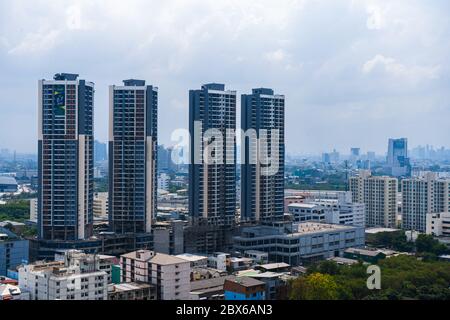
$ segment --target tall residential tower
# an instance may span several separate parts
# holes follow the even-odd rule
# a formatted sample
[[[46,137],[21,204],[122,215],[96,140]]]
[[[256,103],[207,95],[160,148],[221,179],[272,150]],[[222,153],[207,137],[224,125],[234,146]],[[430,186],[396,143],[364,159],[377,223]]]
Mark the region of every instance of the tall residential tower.
[[[123,86],[110,86],[110,117],[109,140],[109,210],[110,230],[119,234],[134,233],[149,233],[156,213],[157,189],[157,123],[158,91],[156,87],[146,85],[144,80],[125,80]]]
[[[83,240],[92,236],[93,230],[93,107],[94,83],[78,79],[78,75],[62,73],[54,75],[54,80],[39,80],[38,137],[39,191],[38,200],[38,232],[40,240],[68,241]]]
[[[236,91],[225,91],[225,84],[206,84],[199,90],[190,90],[190,98],[189,123],[191,144],[190,151],[189,192],[189,212],[195,223],[204,222],[211,225],[229,225],[234,223],[236,208],[236,140],[234,132],[236,128]],[[211,159],[203,157],[204,151],[213,145],[217,146],[211,153]],[[213,161],[212,157],[219,161]]]
[[[272,89],[261,88],[254,89],[251,95],[242,95],[241,102],[241,115],[242,129],[245,133],[243,143],[243,154],[241,169],[241,193],[241,220],[247,222],[261,222],[266,223],[283,221],[284,211],[284,177],[285,143],[284,139],[285,129],[285,98],[281,95],[275,95]]]

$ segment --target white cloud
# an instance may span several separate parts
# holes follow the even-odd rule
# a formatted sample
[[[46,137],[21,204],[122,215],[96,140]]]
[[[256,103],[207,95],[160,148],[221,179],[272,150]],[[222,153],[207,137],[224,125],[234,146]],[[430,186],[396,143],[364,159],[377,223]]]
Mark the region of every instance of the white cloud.
[[[42,31],[33,33],[28,33],[20,43],[8,51],[9,54],[14,55],[30,54],[35,53],[39,53],[51,50],[57,43],[60,37],[61,33],[59,30],[46,30]]]
[[[82,10],[80,6],[78,5],[73,5],[69,7],[68,7],[66,11],[67,18],[66,22],[67,28],[70,30],[80,30],[83,28],[82,17]]]
[[[386,19],[385,15],[387,11],[379,6],[373,5],[369,5],[367,8],[367,12],[369,15],[366,25],[369,30],[379,30],[383,29],[386,25]]]
[[[406,79],[412,81],[416,82],[422,80],[430,80],[439,78],[440,66],[436,66],[428,67],[413,65],[414,66],[407,66],[398,62],[393,58],[378,54],[372,59],[368,61],[363,65],[362,69],[363,73],[368,74],[379,72],[384,72],[392,76]]]

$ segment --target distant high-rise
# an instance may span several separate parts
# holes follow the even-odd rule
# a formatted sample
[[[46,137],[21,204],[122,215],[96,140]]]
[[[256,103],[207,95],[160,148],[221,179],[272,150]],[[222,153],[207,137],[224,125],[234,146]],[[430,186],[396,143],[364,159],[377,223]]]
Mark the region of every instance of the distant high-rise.
[[[275,95],[272,89],[261,88],[254,89],[251,95],[242,95],[241,102],[241,115],[242,129],[246,134],[245,143],[243,140],[243,163],[241,167],[241,221],[270,223],[283,220],[284,212],[284,193],[285,129],[285,97],[281,95]],[[276,172],[263,173],[264,166],[274,166]],[[272,145],[272,138],[276,139],[276,144]]]
[[[109,211],[110,227],[112,231],[120,234],[127,233],[150,233],[153,220],[156,213],[157,189],[157,125],[158,91],[156,87],[146,85],[144,80],[125,80],[123,86],[110,86],[109,170]]]
[[[404,179],[401,184],[402,194],[402,225],[404,229],[422,232],[426,232],[427,227],[427,216],[434,213],[440,213],[449,212],[450,200],[450,179],[438,179],[436,173],[428,172],[423,176],[410,179]]]
[[[105,143],[100,142],[96,140],[94,142],[94,158],[95,162],[104,161],[108,160],[107,159],[107,144]]]
[[[94,83],[78,79],[78,75],[62,73],[54,75],[54,80],[39,80],[38,137],[39,188],[38,203],[38,231],[40,240],[70,241],[87,239],[93,234],[93,109]]]
[[[396,228],[398,184],[398,180],[395,178],[383,176],[372,176],[370,171],[366,170],[360,170],[358,176],[352,177],[349,179],[350,185],[350,190],[352,193],[352,202],[364,203],[366,207],[366,227],[379,227]]]
[[[387,163],[389,174],[396,177],[405,176],[411,176],[411,168],[410,161],[408,157],[408,142],[406,138],[402,138],[400,139],[389,139],[388,154],[387,159]]]
[[[236,208],[236,139],[234,134],[227,138],[227,130],[236,130],[236,91],[225,91],[225,84],[206,84],[199,90],[190,90],[190,96],[189,125],[191,138],[189,180],[189,212],[195,223],[203,221],[213,225],[229,225],[234,223]],[[214,138],[204,135],[210,130],[223,136],[223,144],[215,150],[217,158],[221,157],[222,161],[204,161],[203,152],[206,146],[214,142]],[[202,137],[196,137],[197,132]]]

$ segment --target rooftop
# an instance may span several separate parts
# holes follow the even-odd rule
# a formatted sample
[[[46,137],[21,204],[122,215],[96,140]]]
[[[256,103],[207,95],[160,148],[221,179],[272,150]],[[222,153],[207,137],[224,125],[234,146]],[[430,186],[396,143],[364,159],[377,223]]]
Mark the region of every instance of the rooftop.
[[[169,265],[189,262],[184,259],[178,257],[146,250],[137,251],[122,255],[122,257],[133,259],[141,261],[149,262],[161,265]]]
[[[267,264],[258,266],[258,268],[260,268],[266,270],[275,270],[285,268],[289,268],[290,266],[289,264],[285,263],[270,263],[272,264]]]
[[[15,178],[14,177],[6,176],[0,176],[0,185],[16,185],[17,187],[17,182]]]
[[[121,292],[137,290],[142,289],[151,288],[152,286],[151,284],[147,283],[142,283],[132,282],[130,283],[125,283],[110,285],[108,289],[109,292]]]
[[[231,279],[234,277],[230,276],[226,276],[222,277],[214,278],[204,280],[196,281],[191,282],[191,292],[194,291],[205,291],[209,289],[214,289],[216,290],[222,288],[223,290],[223,286],[226,279]]]
[[[178,255],[175,257],[179,258],[192,262],[200,261],[209,258],[206,256],[204,256],[187,253],[182,254]]]
[[[227,281],[234,282],[239,284],[242,286],[246,287],[265,286],[265,283],[256,279],[248,277],[241,277],[229,276],[231,277],[225,280]]]
[[[369,228],[365,230],[366,234],[374,234],[386,232],[394,232],[399,231],[399,229],[387,228]]]

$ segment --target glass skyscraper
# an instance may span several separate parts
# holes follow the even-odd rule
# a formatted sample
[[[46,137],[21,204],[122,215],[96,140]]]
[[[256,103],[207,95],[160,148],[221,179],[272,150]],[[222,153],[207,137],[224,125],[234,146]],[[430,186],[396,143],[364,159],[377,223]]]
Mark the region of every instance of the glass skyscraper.
[[[38,135],[39,188],[38,203],[38,232],[40,240],[70,241],[87,239],[92,236],[93,228],[93,107],[94,83],[78,79],[78,75],[62,73],[54,75],[54,80],[39,80]]]
[[[241,220],[245,222],[254,222],[269,223],[282,221],[284,213],[284,184],[285,142],[285,97],[281,95],[275,95],[273,89],[262,88],[253,90],[252,94],[241,96],[241,126],[245,134],[243,142],[243,162],[241,166]],[[267,169],[272,166],[273,172]]]
[[[191,90],[189,100],[189,123],[191,144],[190,145],[189,196],[189,211],[194,223],[214,225],[230,225],[235,222],[236,204],[236,138],[234,133],[228,137],[226,133],[236,129],[236,91],[225,91],[225,84],[204,84],[200,90]],[[204,161],[203,152],[208,145],[218,142],[214,137],[208,135],[208,131],[218,133],[223,137],[222,145],[211,154],[221,160],[216,162]],[[200,133],[201,137],[196,137],[196,133]]]
[[[157,129],[158,91],[156,87],[146,85],[145,80],[125,80],[123,86],[110,86],[110,117],[109,140],[109,219],[111,231],[119,234],[134,233],[147,233],[151,232],[152,223],[157,211]]]

